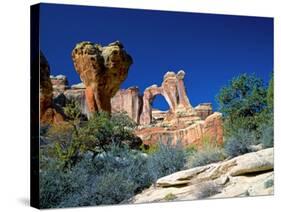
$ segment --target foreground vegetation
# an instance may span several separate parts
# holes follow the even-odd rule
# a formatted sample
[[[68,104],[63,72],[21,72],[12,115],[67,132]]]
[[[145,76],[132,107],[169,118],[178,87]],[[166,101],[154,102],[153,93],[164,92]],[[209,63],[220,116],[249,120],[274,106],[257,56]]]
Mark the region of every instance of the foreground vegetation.
[[[51,140],[49,144],[41,147],[40,154],[40,203],[43,208],[67,207],[110,204],[126,203],[134,195],[152,184],[159,178],[182,169],[185,163],[185,153],[180,144],[175,145],[159,143],[157,150],[150,154],[146,154],[141,150],[139,140],[132,134],[135,124],[124,114],[116,114],[111,117],[105,113],[94,114],[88,121],[84,123],[79,120],[77,105],[73,103],[66,108],[66,110],[70,118],[67,123],[50,127],[45,136]]]

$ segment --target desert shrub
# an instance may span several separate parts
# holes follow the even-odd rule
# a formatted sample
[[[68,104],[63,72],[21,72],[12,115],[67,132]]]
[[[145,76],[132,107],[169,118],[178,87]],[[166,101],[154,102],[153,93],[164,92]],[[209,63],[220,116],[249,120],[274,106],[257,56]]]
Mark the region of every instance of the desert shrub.
[[[258,144],[257,143],[257,139],[256,141],[255,133],[244,129],[239,129],[237,133],[226,139],[224,146],[225,151],[228,156],[233,157],[247,153],[252,151],[252,145]]]
[[[118,125],[118,127],[123,128],[130,128],[132,129],[136,127],[137,125],[134,120],[129,117],[127,113],[123,112],[119,112],[121,113],[113,113],[111,117],[111,120],[113,124]]]
[[[60,143],[63,145],[65,145],[71,141],[72,137],[73,129],[72,125],[68,122],[61,122],[63,123],[55,124],[51,125],[48,130],[46,134],[47,134],[47,136],[51,141]]]
[[[85,152],[82,158],[77,163],[70,167],[64,167],[63,162],[49,156],[45,147],[42,151],[40,163],[40,194],[41,206],[45,208],[60,207],[68,207],[93,205],[114,204],[125,203],[133,196],[145,188],[150,186],[158,178],[179,170],[182,168],[185,162],[185,155],[184,151],[179,144],[174,146],[169,143],[167,144],[159,144],[159,150],[151,155],[147,155],[138,150],[133,150],[125,146],[121,146],[112,144],[111,149],[100,153],[94,158],[92,152]]]
[[[81,170],[78,172],[67,170],[67,171],[63,169],[63,163],[55,158],[50,157],[46,147],[40,150],[40,162],[39,181],[40,203],[40,207],[45,208],[54,208],[59,206],[60,202],[64,200],[65,197],[69,194],[80,190],[80,185],[86,184],[87,180],[87,175],[86,170]]]
[[[159,150],[159,144],[157,143],[155,144],[148,145],[142,144],[141,147],[142,152],[144,152],[144,153],[149,155],[153,154]]]
[[[75,165],[82,157],[85,152],[92,152],[94,157],[100,153],[105,151],[109,151],[112,145],[112,144],[122,146],[127,145],[132,148],[136,148],[141,145],[141,140],[132,133],[135,125],[133,121],[125,114],[115,114],[110,117],[108,113],[104,112],[94,113],[87,122],[80,122],[78,113],[75,104],[73,105],[67,106],[64,113],[68,114],[69,120],[66,124],[61,124],[54,129],[59,129],[57,134],[52,131],[51,129],[49,134],[53,136],[52,140],[54,141],[58,158],[64,162],[66,167]],[[61,128],[64,129],[64,125],[70,125],[69,131],[64,132]]]
[[[206,183],[202,183],[197,186],[197,190],[195,195],[197,199],[201,199],[209,197],[214,195],[220,193],[222,188],[221,187],[221,186],[213,182],[204,182]]]
[[[159,149],[153,154],[151,156],[149,160],[149,169],[151,170],[152,174],[152,175],[155,180],[159,178],[180,170],[183,168],[186,161],[186,156],[185,151],[180,142],[179,142],[175,145],[171,144],[170,140],[165,144],[160,142],[159,145]]]
[[[178,197],[172,193],[167,193],[169,194],[165,195],[164,200],[169,201],[170,201],[174,200]]]
[[[270,123],[262,125],[260,126],[262,134],[261,132],[260,142],[262,143],[262,144],[264,148],[274,147],[273,146],[274,136],[274,132],[273,123],[268,122]]]
[[[264,188],[269,188],[274,186],[274,180],[272,179],[270,179],[264,182]]]
[[[46,136],[50,126],[47,124],[40,124],[40,136]]]
[[[198,148],[195,144],[190,144],[192,145],[188,145],[185,149],[186,155],[189,156],[196,152]]]
[[[211,147],[204,147],[204,148],[194,152],[188,157],[188,168],[192,168],[194,167],[201,166],[216,162],[221,161],[225,159],[225,155],[223,149],[219,147],[213,147],[209,146]]]
[[[123,141],[127,141],[126,144],[130,146],[132,144],[129,142],[134,142],[136,137],[133,133],[133,129],[134,125],[133,121],[125,114],[115,114],[110,118],[109,114],[105,112],[101,112],[97,113],[94,113],[90,119],[79,129],[77,138],[80,143],[83,143],[84,147],[90,149],[94,149],[99,152],[104,151],[110,148],[112,144],[121,146]]]
[[[49,137],[54,141],[41,148],[40,169],[40,199],[42,208],[85,206],[90,205],[113,204],[124,203],[131,197],[145,188],[149,186],[158,178],[181,169],[185,162],[185,153],[180,144],[172,145],[168,142],[167,144],[160,144],[155,152],[148,155],[141,151],[132,149],[130,145],[136,141],[133,132],[135,125],[125,114],[115,114],[110,117],[107,113],[94,113],[87,122],[80,121],[76,112],[71,109],[69,111],[65,110],[68,115],[69,120],[59,126],[55,125],[48,130]],[[70,106],[75,109],[75,105]]]
[[[151,184],[152,180],[150,173],[147,166],[148,158],[143,154],[139,151],[133,150],[129,150],[131,149],[125,147],[121,148],[117,146],[113,146],[111,151],[102,154],[97,157],[93,162],[94,169],[97,170],[94,174],[98,175],[111,173],[122,170],[126,176],[126,178],[134,182],[135,186],[134,190],[137,191],[141,188],[147,187]]]
[[[267,103],[270,110],[271,108],[271,111],[273,111],[274,105],[274,76],[272,72],[271,78],[269,82],[269,85],[267,91]]]
[[[69,101],[63,109],[64,113],[69,120],[74,121],[79,121],[80,115],[81,117],[80,107],[78,102],[74,100],[70,100],[72,101]]]
[[[125,201],[144,188],[152,184],[152,178],[148,170],[147,159],[140,151],[130,150],[130,149],[117,146],[113,146],[111,150],[107,152],[103,152],[93,159],[90,153],[86,155],[83,159],[70,169],[63,171],[59,168],[57,174],[63,174],[68,180],[59,180],[59,182],[63,188],[68,186],[70,184],[71,191],[65,192],[58,192],[57,202],[53,203],[56,207],[68,207],[92,205],[117,204]],[[82,179],[74,181],[75,178],[83,173]],[[56,178],[52,178],[50,182],[58,180]]]

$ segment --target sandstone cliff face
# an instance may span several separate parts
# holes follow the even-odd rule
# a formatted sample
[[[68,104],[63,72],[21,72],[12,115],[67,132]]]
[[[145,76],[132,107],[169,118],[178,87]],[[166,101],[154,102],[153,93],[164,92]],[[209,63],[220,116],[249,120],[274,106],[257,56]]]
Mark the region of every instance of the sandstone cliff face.
[[[152,186],[134,197],[131,201],[133,203],[162,202],[167,201],[167,196],[173,197],[172,200],[190,200],[206,198],[222,198],[247,196],[272,195],[274,191],[273,190],[273,147],[256,152],[250,153],[236,157],[232,159],[186,170],[180,171],[164,177],[157,180],[156,186]]]
[[[136,87],[131,87],[131,88],[119,90],[111,99],[111,113],[121,112],[125,112],[137,123],[139,123],[139,119],[142,106],[142,97],[138,88]],[[64,87],[66,88],[54,91],[54,102],[64,108],[68,102],[72,100],[76,101],[79,103],[82,114],[89,118],[91,113],[88,108],[85,92],[86,88],[83,83],[79,83],[71,86],[72,87]],[[55,90],[57,86],[56,84],[53,84],[53,89]],[[56,78],[58,77],[53,77]]]
[[[53,103],[53,92],[52,83],[50,77],[50,68],[47,60],[43,54],[44,53],[40,52],[40,123],[43,124],[57,123],[63,121],[63,116],[59,111],[58,113],[58,109],[55,109],[55,105]]]
[[[141,113],[142,105],[142,97],[138,88],[136,87],[129,87],[131,88],[119,90],[115,95],[115,96],[111,98],[111,110],[113,113],[116,112],[125,112],[137,123],[139,123],[140,111]]]
[[[110,100],[116,93],[119,89],[120,84],[125,80],[128,74],[129,68],[133,62],[131,57],[125,51],[122,44],[118,41],[112,43],[107,46],[103,47],[100,45],[89,42],[84,42],[78,43],[75,47],[72,52],[72,57],[74,64],[76,70],[85,86],[85,93],[86,101],[88,108],[89,112],[106,111],[110,113],[111,111],[111,104]]]
[[[194,108],[195,111],[198,116],[203,120],[204,120],[210,115],[213,113],[212,107],[211,103],[202,103],[200,104]]]
[[[161,124],[154,126],[143,128],[136,130],[136,134],[142,139],[145,144],[150,145],[155,144],[160,141],[162,142],[166,142],[170,141],[175,144],[179,141],[186,146],[190,145],[194,145],[200,147],[203,145],[203,141],[206,137],[212,142],[219,144],[223,144],[223,138],[222,115],[216,111],[215,113],[208,117],[205,121],[201,120],[197,121],[192,124],[186,126],[182,125],[170,125]]]

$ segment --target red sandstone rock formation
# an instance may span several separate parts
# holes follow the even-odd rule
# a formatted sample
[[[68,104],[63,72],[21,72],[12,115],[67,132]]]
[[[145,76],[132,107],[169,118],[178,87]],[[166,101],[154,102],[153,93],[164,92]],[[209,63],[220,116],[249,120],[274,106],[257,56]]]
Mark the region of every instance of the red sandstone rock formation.
[[[41,52],[40,55],[40,123],[43,124],[57,123],[63,121],[63,117],[55,108],[53,104],[53,93],[52,84],[50,78],[50,70],[49,65],[45,57]]]
[[[59,94],[64,92],[68,87],[68,81],[66,77],[67,76],[62,75],[54,76],[51,75],[50,77],[52,85],[53,91],[53,93],[56,97]]]
[[[209,139],[210,142],[215,143],[219,145],[223,143],[223,137],[222,118],[221,113],[216,112],[211,115],[204,121],[198,121],[186,127],[182,127],[178,126],[177,127],[161,125],[157,126],[153,126],[136,130],[136,135],[140,137],[143,141],[143,143],[148,145],[155,144],[159,142],[167,142],[170,140],[175,145],[179,140],[184,146],[193,145],[201,147],[205,138]]]
[[[138,130],[135,132],[137,136],[141,137],[144,143],[149,145],[154,144],[160,141],[165,142],[170,140],[174,143],[181,141],[185,146],[192,145],[201,146],[204,139],[208,138],[211,142],[215,142],[219,144],[223,144],[223,138],[222,117],[220,113],[213,113],[211,103],[204,103],[200,104],[194,108],[192,107],[186,94],[185,88],[183,80],[184,72],[181,71],[176,74],[172,72],[168,72],[165,76],[161,86],[154,85],[147,88],[142,96],[137,87],[133,87],[126,89],[119,90],[111,99],[111,112],[126,112],[136,123],[140,123]],[[68,100],[73,99],[80,102],[81,112],[86,115],[90,115],[86,103],[86,87],[83,82],[79,84],[71,86],[71,88],[60,89],[60,91]],[[170,111],[161,111],[153,109],[151,105],[156,95],[163,95],[170,106]],[[54,89],[61,88],[62,81],[57,82],[52,80]]]
[[[194,108],[195,111],[198,116],[203,120],[204,120],[213,113],[212,108],[212,104],[210,103],[202,103],[200,104]]]
[[[72,52],[72,57],[74,64],[75,68],[86,88],[85,93],[87,105],[90,112],[103,111],[111,112],[111,104],[110,100],[116,93],[119,89],[120,84],[126,79],[130,65],[133,63],[132,58],[126,52],[123,48],[123,45],[118,41],[108,45],[104,47],[90,42],[84,42],[78,43]]]
[[[218,145],[223,144],[223,127],[222,114],[217,112],[216,112],[212,114],[205,119],[203,131],[204,136],[208,138],[212,141],[215,141]]]
[[[126,112],[130,118],[131,117],[136,123],[139,123],[140,111],[141,113],[142,105],[142,97],[138,88],[136,87],[129,87],[131,88],[119,90],[115,95],[115,96],[111,98],[111,110],[113,113],[116,112]]]
[[[167,72],[164,76],[164,78],[161,86],[153,85],[149,87],[144,91],[143,100],[143,108],[142,113],[140,119],[140,124],[145,125],[152,123],[152,102],[156,95],[163,95],[170,107],[169,114],[167,118],[169,120],[176,118],[179,115],[183,115],[184,112],[186,116],[195,116],[196,114],[192,107],[186,94],[185,88],[183,80],[185,75],[185,72],[181,70],[176,74],[173,72]]]
[[[211,142],[215,142],[219,144],[223,144],[223,138],[222,117],[220,113],[213,113],[211,104],[209,103],[200,104],[195,108],[192,107],[185,91],[184,81],[185,71],[180,71],[176,74],[173,72],[167,72],[165,75],[161,86],[153,85],[149,87],[144,91],[143,100],[143,108],[140,119],[140,122],[143,126],[136,130],[136,134],[141,137],[144,143],[149,145],[154,144],[160,141],[165,142],[170,140],[174,143],[180,141],[185,145],[195,144],[196,146],[200,147],[204,139],[208,138]],[[164,115],[162,111],[159,118],[152,116],[152,102],[156,95],[163,95],[170,107],[169,111]]]

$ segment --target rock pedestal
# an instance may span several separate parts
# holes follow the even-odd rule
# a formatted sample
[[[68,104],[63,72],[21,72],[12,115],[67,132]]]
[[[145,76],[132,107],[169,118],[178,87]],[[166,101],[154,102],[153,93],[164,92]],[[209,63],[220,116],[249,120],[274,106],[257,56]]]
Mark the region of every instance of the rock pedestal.
[[[78,43],[75,47],[72,52],[72,57],[74,64],[76,70],[85,86],[85,93],[86,101],[88,108],[89,112],[93,112],[104,111],[111,112],[111,103],[110,99],[116,94],[119,89],[120,85],[127,77],[130,65],[133,63],[131,56],[125,52],[122,44],[118,41],[112,43],[107,46],[102,47],[101,45],[95,44],[91,42],[84,42]]]

